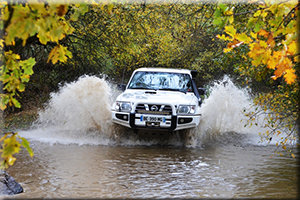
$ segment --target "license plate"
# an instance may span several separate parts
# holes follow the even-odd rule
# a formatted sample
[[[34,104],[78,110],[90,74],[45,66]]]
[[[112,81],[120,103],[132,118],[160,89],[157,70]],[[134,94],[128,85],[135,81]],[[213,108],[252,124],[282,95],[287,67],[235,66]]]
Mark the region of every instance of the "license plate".
[[[153,122],[165,122],[165,120],[166,122],[165,117],[161,117],[149,116],[143,116],[143,114],[140,118],[140,121]]]

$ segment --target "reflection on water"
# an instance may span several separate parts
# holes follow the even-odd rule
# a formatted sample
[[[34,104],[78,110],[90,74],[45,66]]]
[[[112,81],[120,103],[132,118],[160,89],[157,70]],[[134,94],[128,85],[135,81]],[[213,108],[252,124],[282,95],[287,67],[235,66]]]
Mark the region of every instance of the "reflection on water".
[[[50,145],[33,141],[33,147],[36,154],[32,160],[25,152],[20,154],[16,164],[8,170],[24,188],[25,192],[14,197],[46,197],[50,198],[59,197],[78,197],[118,198],[122,197],[133,198],[201,198],[212,197],[235,198],[246,197],[269,198],[297,198],[297,163],[295,159],[273,155],[274,146],[262,146],[229,144],[225,145],[221,144],[209,145],[205,147],[191,149],[178,147],[146,146],[125,147],[117,146],[83,145],[64,145],[58,144]]]

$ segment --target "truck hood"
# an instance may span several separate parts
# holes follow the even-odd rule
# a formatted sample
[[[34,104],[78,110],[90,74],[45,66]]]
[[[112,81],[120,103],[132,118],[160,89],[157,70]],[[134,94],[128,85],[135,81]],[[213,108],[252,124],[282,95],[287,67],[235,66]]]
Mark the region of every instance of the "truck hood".
[[[171,104],[176,105],[180,104],[191,105],[196,105],[198,101],[197,97],[192,92],[186,93],[175,91],[162,91],[156,90],[158,91],[150,90],[129,90],[131,89],[127,90],[123,93],[118,96],[116,100],[119,101],[123,101],[141,103],[148,103],[167,104]]]

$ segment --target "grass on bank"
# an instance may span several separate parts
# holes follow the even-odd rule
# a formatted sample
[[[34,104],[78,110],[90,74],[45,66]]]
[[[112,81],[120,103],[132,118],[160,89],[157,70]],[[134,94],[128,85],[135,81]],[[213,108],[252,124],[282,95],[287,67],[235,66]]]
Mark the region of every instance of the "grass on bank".
[[[32,108],[27,110],[26,110],[15,113],[11,113],[4,115],[2,112],[0,115],[0,133],[15,131],[19,129],[28,129],[35,120],[37,119],[38,115],[38,108]]]

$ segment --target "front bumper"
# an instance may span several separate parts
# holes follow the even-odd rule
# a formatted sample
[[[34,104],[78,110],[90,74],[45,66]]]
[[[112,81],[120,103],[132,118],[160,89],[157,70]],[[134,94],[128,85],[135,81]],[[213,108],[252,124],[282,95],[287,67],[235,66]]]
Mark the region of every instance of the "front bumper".
[[[182,115],[178,116],[170,115],[153,115],[136,113],[132,113],[120,112],[112,111],[112,118],[113,122],[133,129],[157,129],[171,131],[175,131],[184,129],[193,128],[199,125],[200,121],[200,114],[196,115],[186,115],[182,116]],[[147,119],[149,120],[144,120]]]

